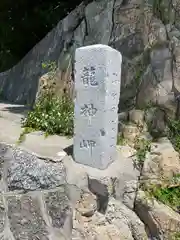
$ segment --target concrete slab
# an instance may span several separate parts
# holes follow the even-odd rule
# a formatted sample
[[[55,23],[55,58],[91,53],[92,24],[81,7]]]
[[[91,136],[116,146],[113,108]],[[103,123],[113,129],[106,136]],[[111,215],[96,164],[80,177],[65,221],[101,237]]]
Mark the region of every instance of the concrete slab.
[[[0,143],[4,143],[12,145],[17,145],[22,148],[34,154],[40,158],[47,159],[54,161],[61,161],[63,157],[65,157],[66,153],[64,150],[72,145],[73,140],[63,136],[54,135],[46,137],[42,132],[33,132],[28,134],[24,136],[23,142],[18,143],[19,138],[23,130],[21,127],[21,119],[26,115],[28,110],[26,107],[19,105],[4,103],[0,102]]]
[[[0,102],[0,117],[2,117],[6,119],[8,119],[14,122],[20,123],[22,118],[24,118],[26,116],[29,109],[27,106],[14,104],[10,103]]]

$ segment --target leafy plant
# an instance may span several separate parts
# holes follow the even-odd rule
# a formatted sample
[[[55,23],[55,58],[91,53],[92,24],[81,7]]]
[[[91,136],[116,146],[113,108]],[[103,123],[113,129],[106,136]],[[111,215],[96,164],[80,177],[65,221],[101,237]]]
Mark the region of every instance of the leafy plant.
[[[151,142],[145,139],[137,139],[135,144],[135,148],[137,152],[136,153],[136,161],[135,163],[136,167],[141,168],[142,168],[147,152],[150,152],[151,150]]]
[[[32,110],[28,114],[26,118],[22,122],[22,127],[26,130],[20,135],[21,140],[23,137],[23,133],[26,134],[26,131],[32,130],[39,131],[43,131],[47,134],[56,134],[69,136],[73,136],[73,117],[74,105],[72,99],[68,95],[64,94],[61,96],[57,96],[55,92],[55,82],[54,80],[56,68],[54,63],[47,63],[42,66],[50,69],[48,83],[43,89]]]
[[[171,240],[180,240],[180,232],[176,232],[172,234],[171,235]]]
[[[180,194],[180,174],[176,174],[171,178],[163,178],[161,182],[158,184],[153,184],[147,185],[144,183],[142,183],[141,188],[147,195],[148,198],[152,199],[154,198],[159,201],[166,205],[167,205],[179,213],[180,213],[180,200],[179,202]]]
[[[22,123],[23,128],[28,128],[36,130],[40,130],[45,132],[49,134],[54,134],[67,135],[71,136],[73,133],[73,111],[74,107],[72,101],[68,96],[64,95],[62,97],[54,96],[50,95],[42,96],[41,97],[34,107],[32,111],[28,113],[27,117]]]
[[[174,146],[176,150],[180,152],[180,120],[173,120],[169,119],[168,124],[169,131],[168,132],[168,136]]]
[[[117,145],[125,145],[126,143],[126,141],[124,137],[120,134],[118,134],[117,139]]]
[[[154,186],[148,191],[159,201],[169,206],[174,209],[174,210],[179,211],[180,205],[180,200],[179,202],[180,196],[180,186],[177,185],[177,186],[172,187]]]
[[[170,12],[172,11],[172,5],[171,0],[166,1],[162,0],[153,0],[153,10],[154,16],[155,14],[158,18],[162,19],[161,20],[164,24],[168,24],[171,19],[170,14],[171,16]]]

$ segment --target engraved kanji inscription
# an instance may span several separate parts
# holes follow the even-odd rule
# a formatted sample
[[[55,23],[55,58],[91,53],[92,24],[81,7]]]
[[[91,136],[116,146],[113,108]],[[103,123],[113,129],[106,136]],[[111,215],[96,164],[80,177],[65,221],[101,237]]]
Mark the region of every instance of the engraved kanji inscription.
[[[103,170],[107,168],[112,162],[116,160],[117,151],[116,151],[118,128],[118,110],[120,97],[121,81],[121,71],[122,57],[120,53],[116,50],[107,45],[105,45],[101,44],[95,44],[88,46],[83,46],[75,49],[74,79],[75,77],[74,91],[77,92],[74,101],[74,127],[73,150],[73,157],[75,162],[94,168]]]
[[[82,142],[80,142],[80,148],[92,148],[96,146],[96,142],[93,140],[82,140]]]
[[[93,149],[96,145],[96,142],[93,140],[82,140],[82,142],[80,142],[80,148],[83,149],[89,149],[92,156],[92,154]]]
[[[84,116],[94,116],[96,114],[97,110],[97,108],[95,108],[93,104],[84,104],[84,105],[81,109],[81,110],[80,114]]]
[[[96,72],[96,68],[92,66],[90,67],[84,67],[83,69],[83,73],[81,77],[81,79],[84,85],[89,86],[97,86],[98,84],[98,82],[96,80],[96,75],[95,77]]]

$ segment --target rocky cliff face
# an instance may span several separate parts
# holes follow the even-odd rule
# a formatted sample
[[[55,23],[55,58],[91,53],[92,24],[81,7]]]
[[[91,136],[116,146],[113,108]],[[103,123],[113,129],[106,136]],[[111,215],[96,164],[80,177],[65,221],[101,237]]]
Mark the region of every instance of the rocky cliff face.
[[[41,62],[58,60],[59,72],[58,82],[72,82],[72,67],[74,51],[78,47],[85,45],[100,43],[109,45],[120,51],[123,57],[120,108],[122,111],[130,107],[144,107],[150,104],[151,105],[159,106],[172,116],[176,114],[177,108],[176,97],[178,96],[180,87],[180,63],[180,6],[177,0],[95,0],[88,4],[83,3],[58,24],[42,41],[33,48],[21,62],[8,71],[0,74],[0,87],[2,96],[11,101],[26,104],[31,104],[35,99],[39,77],[44,73],[41,66]]]

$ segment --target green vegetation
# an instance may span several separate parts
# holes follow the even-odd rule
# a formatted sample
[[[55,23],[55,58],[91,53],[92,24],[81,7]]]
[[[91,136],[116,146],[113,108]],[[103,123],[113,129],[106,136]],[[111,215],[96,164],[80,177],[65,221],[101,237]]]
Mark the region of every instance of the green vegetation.
[[[176,174],[172,179],[164,179],[161,184],[152,184],[147,186],[143,184],[141,187],[148,195],[148,197],[152,198],[152,197],[156,199],[166,205],[167,205],[173,209],[178,212],[180,211],[180,200],[179,202],[180,196],[180,174]]]
[[[165,25],[169,23],[169,22],[173,23],[175,16],[173,7],[172,0],[165,0],[167,1],[161,0],[153,0],[153,12],[157,17],[161,19],[161,20]]]
[[[156,188],[153,190],[153,194],[155,198],[165,204],[170,206],[171,207],[175,209],[179,209],[178,208],[180,205],[179,198],[180,200],[180,187],[174,187],[170,188],[166,187],[167,188]]]
[[[118,134],[117,139],[117,145],[125,145],[127,142],[123,136],[121,135],[123,134]]]
[[[63,94],[60,96],[55,93],[56,87],[55,82],[56,66],[54,62],[52,63],[41,64],[50,70],[49,75],[48,83],[43,88],[32,110],[28,114],[26,118],[22,122],[22,126],[24,129],[19,139],[19,142],[23,141],[26,134],[33,131],[43,131],[46,135],[53,134],[72,136],[73,134],[73,127],[74,105],[72,100],[67,94]]]
[[[168,134],[168,136],[172,143],[175,148],[176,151],[180,152],[180,120],[170,120],[169,118],[168,125],[169,129]]]
[[[143,165],[147,152],[150,152],[151,148],[151,142],[145,139],[137,139],[135,143],[135,148],[137,152],[136,153],[136,158],[135,163],[136,167],[140,168],[140,170],[143,166]]]
[[[171,235],[171,240],[180,240],[180,232],[176,232],[172,234]]]
[[[64,95],[60,97],[56,96],[52,96],[49,94],[45,96],[41,96],[31,112],[29,112],[27,117],[23,122],[23,126],[24,128],[28,128],[36,130],[40,130],[45,132],[48,134],[60,134],[71,136],[73,133],[73,104],[71,100],[68,96]]]
[[[18,141],[16,143],[17,145],[21,143],[25,140],[26,136],[26,134],[30,133],[31,132],[36,131],[34,129],[27,127],[25,127],[23,131],[20,135]]]
[[[180,200],[180,186],[176,185],[178,186],[167,187],[153,185],[147,190],[149,194],[155,198],[159,201],[166,205],[167,205],[172,208],[176,211],[179,211],[180,203],[179,198]]]

